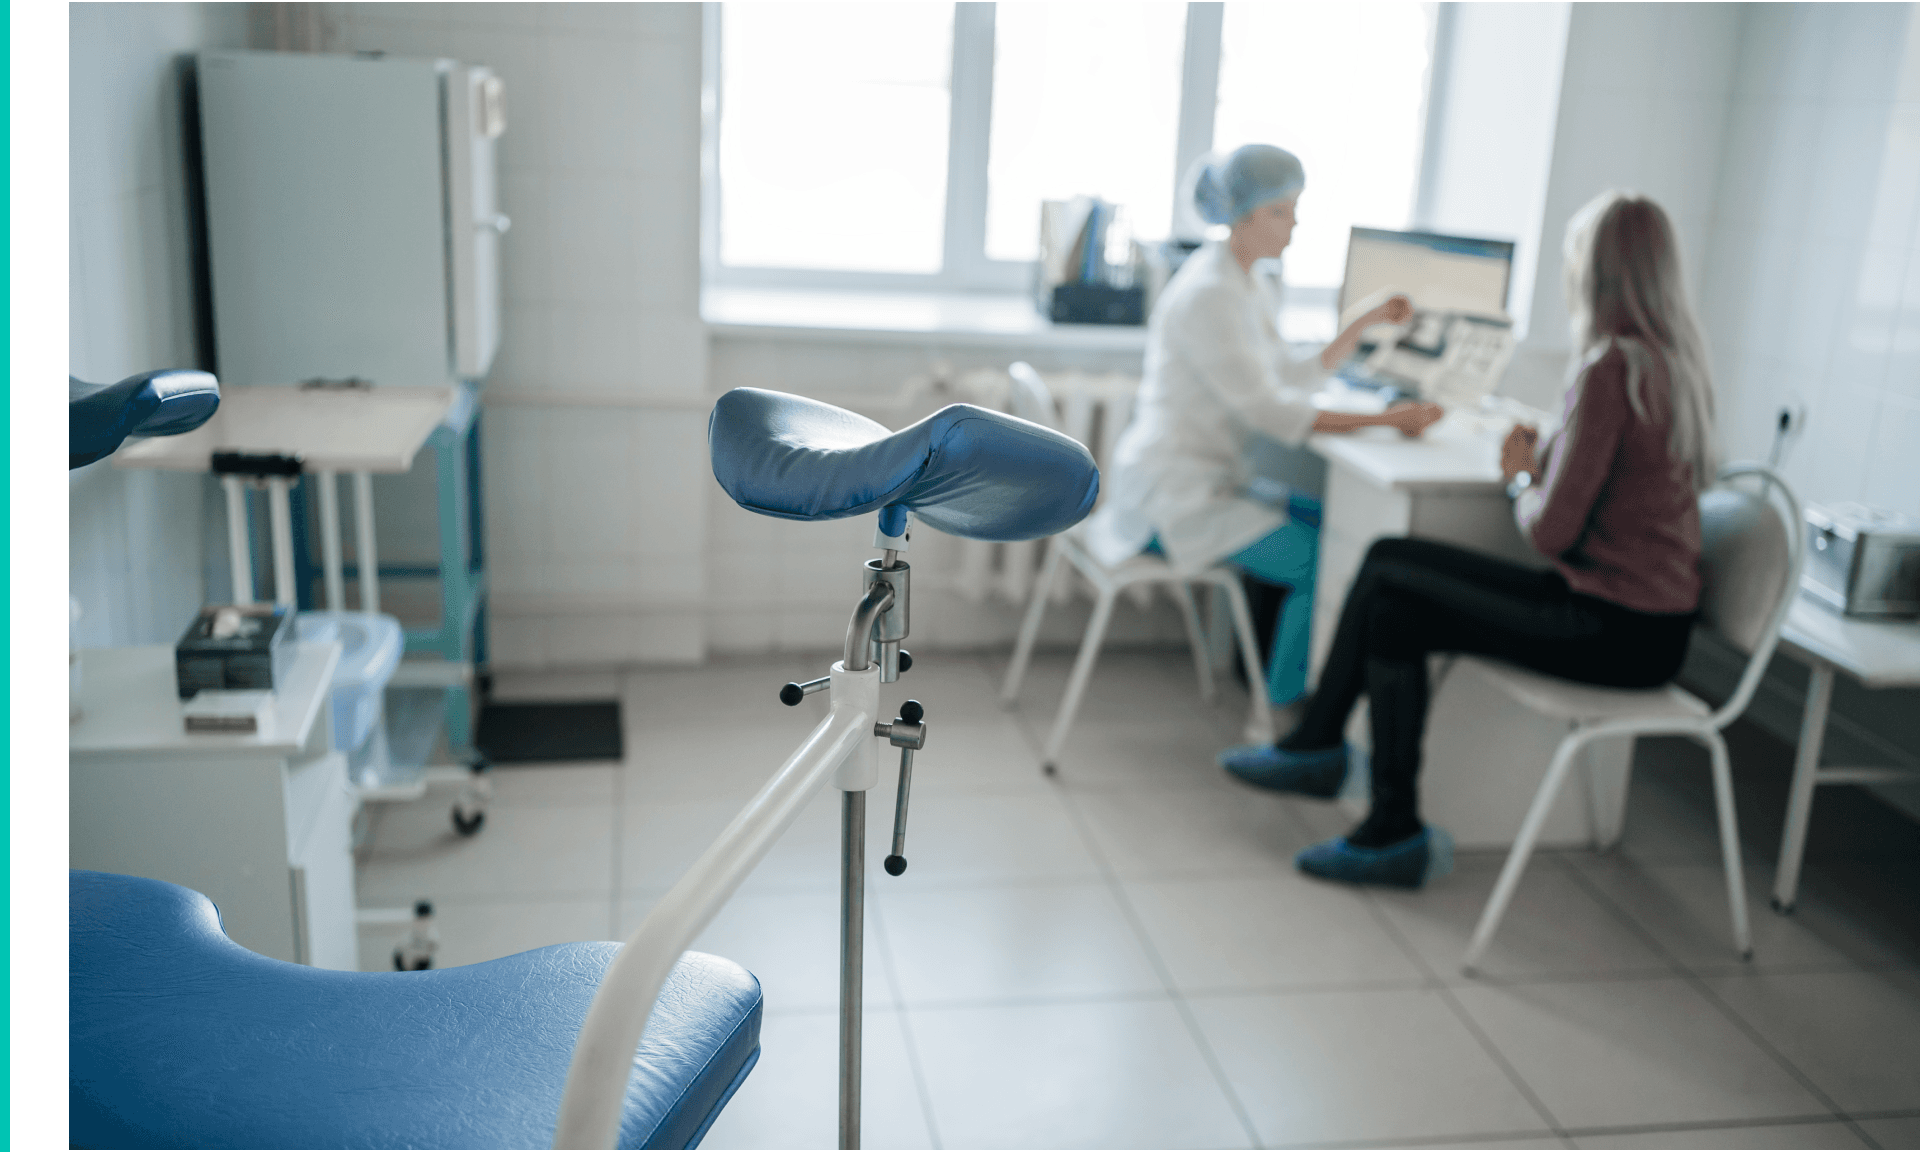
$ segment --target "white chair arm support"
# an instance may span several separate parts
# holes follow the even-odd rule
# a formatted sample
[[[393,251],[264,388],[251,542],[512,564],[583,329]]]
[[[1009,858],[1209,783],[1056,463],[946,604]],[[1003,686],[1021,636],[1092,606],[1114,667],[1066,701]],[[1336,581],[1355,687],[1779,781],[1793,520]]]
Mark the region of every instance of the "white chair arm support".
[[[1778,601],[1735,689],[1711,718],[1711,726],[1717,730],[1723,729],[1743,714],[1767,668],[1785,622],[1798,595],[1807,539],[1803,507],[1785,481],[1773,470],[1755,463],[1732,463],[1723,468],[1717,480],[1722,483],[1739,476],[1757,476],[1762,483],[1761,498],[1764,503],[1778,503],[1776,510],[1783,518],[1789,552],[1788,568]]]
[[[610,965],[582,1026],[568,1074],[555,1132],[554,1148],[615,1148],[626,1090],[646,1022],[665,981],[679,958],[843,761],[865,741],[872,741],[875,718],[870,709],[837,698],[833,710],[652,910]]]

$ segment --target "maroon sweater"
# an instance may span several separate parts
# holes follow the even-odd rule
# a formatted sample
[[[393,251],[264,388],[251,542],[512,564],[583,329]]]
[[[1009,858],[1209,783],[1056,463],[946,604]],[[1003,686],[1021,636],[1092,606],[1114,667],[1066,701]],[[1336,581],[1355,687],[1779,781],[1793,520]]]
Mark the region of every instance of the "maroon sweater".
[[[1683,614],[1697,609],[1700,591],[1700,524],[1691,466],[1673,459],[1667,447],[1671,409],[1664,358],[1655,351],[1638,389],[1647,420],[1636,416],[1627,396],[1627,356],[1611,341],[1568,390],[1565,424],[1543,449],[1544,477],[1515,504],[1518,525],[1536,549],[1554,562],[1573,590],[1646,613]]]

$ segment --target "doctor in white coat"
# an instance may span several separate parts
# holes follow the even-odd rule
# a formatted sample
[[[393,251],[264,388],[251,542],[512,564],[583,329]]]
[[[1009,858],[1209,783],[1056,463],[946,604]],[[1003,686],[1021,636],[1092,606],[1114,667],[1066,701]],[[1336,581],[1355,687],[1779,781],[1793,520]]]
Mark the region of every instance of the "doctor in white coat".
[[[1409,404],[1375,415],[1322,412],[1309,399],[1331,370],[1352,352],[1366,326],[1405,322],[1412,312],[1408,298],[1396,294],[1367,309],[1315,358],[1291,360],[1251,275],[1255,260],[1279,257],[1290,241],[1305,174],[1296,156],[1271,145],[1250,144],[1206,163],[1195,185],[1194,204],[1205,221],[1231,226],[1225,241],[1210,241],[1187,260],[1165,288],[1150,318],[1142,382],[1132,421],[1116,446],[1110,497],[1088,527],[1088,544],[1103,563],[1118,564],[1146,549],[1164,553],[1177,571],[1191,574],[1227,560],[1251,576],[1288,589],[1269,661],[1269,695],[1274,704],[1287,704],[1304,695],[1320,510],[1318,500],[1262,481],[1257,499],[1243,455],[1254,432],[1297,446],[1312,432],[1342,432],[1381,424],[1415,437],[1442,414],[1435,404]]]

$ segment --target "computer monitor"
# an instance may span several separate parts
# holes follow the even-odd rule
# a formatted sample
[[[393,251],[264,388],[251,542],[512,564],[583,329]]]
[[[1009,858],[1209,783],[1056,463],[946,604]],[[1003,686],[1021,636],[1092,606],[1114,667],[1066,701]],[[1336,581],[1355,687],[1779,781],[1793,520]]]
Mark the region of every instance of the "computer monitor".
[[[1450,236],[1424,232],[1398,231],[1355,226],[1351,230],[1344,281],[1338,298],[1342,317],[1351,305],[1379,289],[1393,287],[1409,294],[1417,311],[1458,312],[1488,316],[1505,315],[1511,275],[1514,242]]]

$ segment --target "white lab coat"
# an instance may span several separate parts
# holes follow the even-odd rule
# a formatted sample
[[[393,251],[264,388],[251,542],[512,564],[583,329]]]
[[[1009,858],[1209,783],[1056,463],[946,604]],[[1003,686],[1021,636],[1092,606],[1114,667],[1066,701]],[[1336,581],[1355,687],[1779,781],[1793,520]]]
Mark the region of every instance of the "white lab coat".
[[[1194,573],[1215,564],[1287,523],[1285,510],[1247,497],[1251,476],[1243,460],[1253,431],[1295,445],[1306,439],[1317,413],[1309,397],[1327,374],[1316,358],[1293,361],[1280,339],[1262,293],[1223,243],[1210,242],[1191,256],[1165,287],[1150,319],[1143,377],[1131,423],[1119,440],[1105,478],[1110,487],[1102,508],[1088,521],[1085,542],[1101,563],[1118,564],[1136,555],[1156,536],[1177,572]]]

